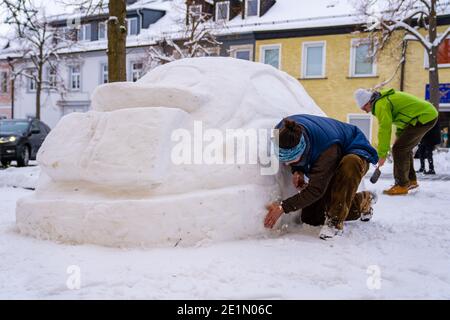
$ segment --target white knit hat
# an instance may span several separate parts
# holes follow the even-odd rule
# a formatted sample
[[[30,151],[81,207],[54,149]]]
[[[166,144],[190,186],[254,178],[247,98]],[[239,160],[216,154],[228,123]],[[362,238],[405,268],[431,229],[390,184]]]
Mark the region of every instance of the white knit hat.
[[[357,89],[354,93],[354,98],[356,101],[357,105],[361,108],[363,108],[370,100],[372,96],[373,92],[369,90],[359,88],[361,89]]]

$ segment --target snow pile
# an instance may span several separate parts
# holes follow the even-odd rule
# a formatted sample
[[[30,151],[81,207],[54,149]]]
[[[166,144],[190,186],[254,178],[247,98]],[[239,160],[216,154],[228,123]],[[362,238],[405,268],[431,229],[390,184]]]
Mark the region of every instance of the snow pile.
[[[135,83],[113,83],[99,86],[92,96],[93,111],[84,114],[76,113],[65,116],[49,135],[40,150],[38,160],[42,174],[35,194],[18,201],[16,212],[18,229],[23,233],[42,238],[77,243],[92,243],[110,246],[176,246],[191,245],[201,241],[213,241],[243,238],[264,233],[263,222],[265,211],[264,205],[280,194],[280,179],[275,175],[261,175],[261,161],[256,164],[204,164],[201,151],[193,154],[193,163],[175,164],[172,157],[174,148],[181,143],[174,140],[174,132],[186,132],[195,140],[201,124],[200,135],[210,129],[219,134],[231,129],[270,129],[283,117],[296,113],[323,114],[296,79],[270,66],[229,58],[211,58],[182,59],[156,68]],[[223,153],[231,138],[222,141],[219,153]],[[192,142],[185,140],[182,146],[192,146]],[[194,140],[193,151],[197,149]]]
[[[6,169],[0,171],[0,187],[17,187],[29,189],[35,189],[37,185],[40,172],[39,166],[30,166],[25,168],[10,167]]]
[[[438,149],[440,150],[434,152],[433,154],[433,158],[435,166],[435,170],[437,174],[446,174],[450,175],[450,154],[449,149]],[[426,163],[426,168],[428,168],[428,163]]]

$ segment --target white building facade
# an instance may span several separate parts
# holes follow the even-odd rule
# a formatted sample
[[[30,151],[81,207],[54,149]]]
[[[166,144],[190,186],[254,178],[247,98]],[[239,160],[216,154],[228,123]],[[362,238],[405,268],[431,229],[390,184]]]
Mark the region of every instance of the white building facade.
[[[44,88],[41,92],[41,120],[51,127],[54,127],[61,117],[72,112],[87,112],[90,108],[91,96],[96,87],[108,82],[108,59],[105,50],[95,51],[65,55],[57,67],[57,81],[62,81],[63,83],[58,85],[58,89]],[[31,79],[21,76],[16,82],[14,113],[14,118],[26,118],[35,116],[36,108],[36,85]],[[146,56],[146,48],[129,48],[127,54],[127,81],[135,81],[142,76],[144,64],[143,61]],[[52,75],[49,67],[44,70],[44,79],[51,83]]]
[[[73,39],[73,45],[61,54],[54,70],[48,65],[44,66],[43,77],[44,86],[41,92],[41,102],[40,119],[49,126],[53,128],[64,115],[74,112],[85,112],[90,109],[91,95],[97,86],[108,82],[107,31],[106,14],[100,14],[96,16],[82,17],[81,23],[76,29],[67,27],[69,20],[63,16],[55,18],[55,26]],[[126,55],[127,71],[127,81],[136,81],[141,77],[144,71],[144,62],[148,57],[148,48],[150,41],[144,41],[140,34],[151,26],[157,24],[165,15],[169,4],[155,6],[154,2],[140,2],[130,1],[131,5],[127,7],[127,51]],[[14,119],[36,117],[36,82],[24,75],[20,75],[15,79],[14,92]],[[19,67],[29,73],[36,72],[32,64],[20,59],[17,54],[15,58]],[[8,87],[8,92],[4,91],[1,106],[6,105],[5,109],[10,107],[10,91]],[[0,61],[9,56],[3,52]],[[11,117],[10,113],[5,112],[6,116]]]

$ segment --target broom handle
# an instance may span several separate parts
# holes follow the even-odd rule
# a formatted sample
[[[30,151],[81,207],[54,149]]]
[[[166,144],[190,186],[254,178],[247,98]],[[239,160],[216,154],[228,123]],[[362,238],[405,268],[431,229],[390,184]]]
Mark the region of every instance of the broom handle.
[[[370,179],[370,182],[374,184],[377,182],[381,174],[381,171],[379,166],[377,166],[375,170]]]

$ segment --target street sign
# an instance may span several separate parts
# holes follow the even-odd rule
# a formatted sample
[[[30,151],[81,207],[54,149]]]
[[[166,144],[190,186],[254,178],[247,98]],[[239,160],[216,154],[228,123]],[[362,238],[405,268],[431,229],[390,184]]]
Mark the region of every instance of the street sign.
[[[440,104],[450,104],[450,83],[441,83],[439,86],[439,90],[441,94]],[[428,100],[430,99],[430,95],[429,84],[426,84],[425,93],[425,99]]]

